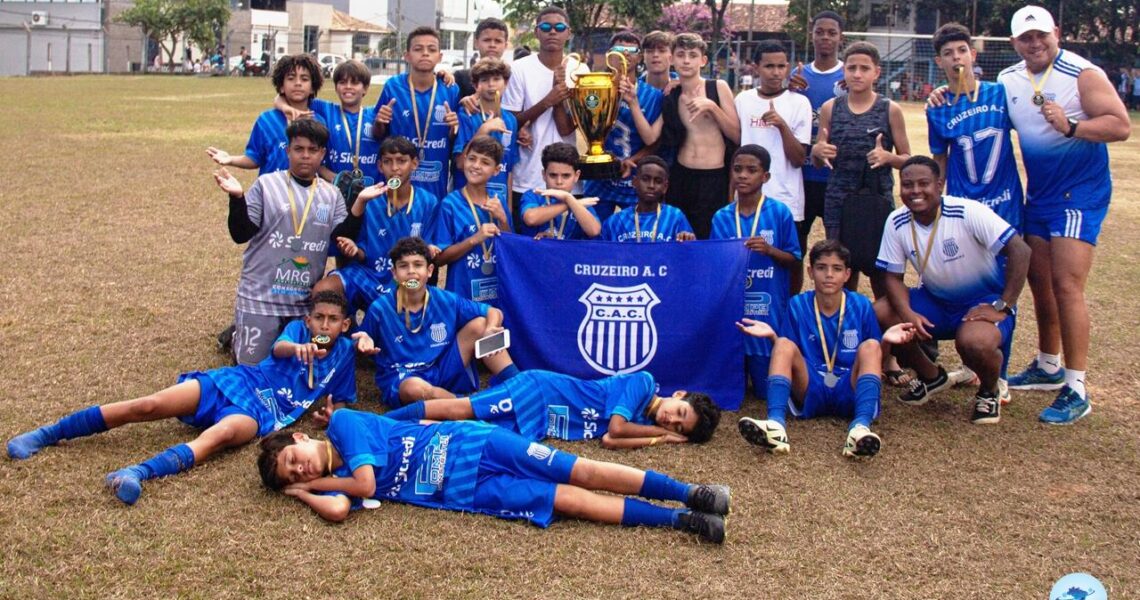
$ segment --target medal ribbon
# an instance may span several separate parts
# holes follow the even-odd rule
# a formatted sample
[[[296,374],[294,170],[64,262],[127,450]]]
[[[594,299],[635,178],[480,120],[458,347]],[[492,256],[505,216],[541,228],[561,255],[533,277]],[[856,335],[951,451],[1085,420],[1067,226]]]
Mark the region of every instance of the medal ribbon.
[[[467,202],[478,230],[482,224],[479,218],[476,208],[467,191],[466,186],[460,191]],[[493,242],[489,243],[485,240],[481,242],[481,244],[483,251],[483,256],[484,262],[490,261],[493,246]]]
[[[757,228],[760,218],[761,211],[767,198],[762,195],[759,201],[754,215],[755,219],[752,224],[748,238],[755,237]],[[739,198],[737,198],[735,205],[735,217],[736,233],[738,238],[743,238],[742,231],[740,207],[739,206]]]
[[[391,217],[400,210],[399,208],[393,209],[393,194],[399,193],[395,190],[390,190],[390,193],[386,194],[386,208],[387,216]],[[415,188],[412,186],[409,199],[405,213],[410,216],[414,202]]]
[[[410,78],[408,80],[410,97],[412,106],[413,120],[417,135],[417,144],[422,158],[426,135],[430,128],[430,122],[434,106],[434,102],[438,86],[438,78],[433,77],[433,83],[430,97],[428,105],[428,110],[423,123],[423,128],[421,131],[421,122],[418,115],[418,108],[416,100],[416,92]]]
[[[838,351],[839,340],[842,335],[842,326],[845,314],[846,293],[841,290],[841,295],[839,313],[839,318],[836,331],[836,339],[832,350],[829,354],[818,301],[818,296],[813,297],[813,302],[816,321],[819,332],[821,346],[828,373],[833,373]]]
[[[640,219],[635,205],[633,209],[635,229],[635,241],[640,244],[641,238]],[[653,228],[651,232],[651,243],[656,241],[656,234],[660,220],[661,208],[660,204],[658,204]]]
[[[557,239],[563,239],[564,231],[570,215],[569,207],[568,206],[566,212],[562,215],[561,222],[557,230],[554,227],[554,218],[548,224],[548,231],[556,235]],[[550,197],[546,197],[546,205],[551,206],[551,201]]]
[[[362,114],[358,113],[358,119],[355,137],[355,143],[354,145],[345,113],[342,109],[340,114],[348,143],[353,152],[352,162],[354,172],[359,170],[359,156],[360,148],[361,128],[363,120]]]
[[[941,209],[941,202],[936,210],[929,237],[927,241],[925,252],[921,254],[918,239],[914,215],[912,214],[910,225],[912,240],[916,257],[915,264],[921,281],[926,267],[932,254],[934,240],[936,235],[940,219]]]
[[[1032,73],[1026,67],[1026,74],[1034,91],[1033,101],[1039,106],[1044,103],[1044,95],[1042,91],[1046,82],[1051,74],[1054,66],[1055,61],[1050,63],[1043,75],[1039,80],[1035,79]],[[1039,98],[1041,102],[1041,104],[1036,103]]]
[[[976,102],[980,89],[980,82],[976,81],[973,90],[966,90],[967,77],[965,68],[960,66],[958,69],[958,86],[959,92],[955,95],[954,104],[956,104],[959,98],[963,95],[967,96],[968,101],[972,103]]]
[[[411,323],[411,311],[402,300],[406,292],[405,288],[401,287],[397,289],[397,313],[404,312],[405,327],[412,334],[418,334],[422,329],[426,320],[428,306],[430,302],[430,291],[425,289],[425,298],[420,322],[418,326],[413,329]]]
[[[291,177],[287,171],[282,171],[285,182],[286,190],[291,212],[292,221],[295,234],[298,237],[302,235],[315,195],[320,183],[320,178],[315,178],[309,187],[309,191],[303,213],[298,223],[296,204],[293,192],[293,183]]]

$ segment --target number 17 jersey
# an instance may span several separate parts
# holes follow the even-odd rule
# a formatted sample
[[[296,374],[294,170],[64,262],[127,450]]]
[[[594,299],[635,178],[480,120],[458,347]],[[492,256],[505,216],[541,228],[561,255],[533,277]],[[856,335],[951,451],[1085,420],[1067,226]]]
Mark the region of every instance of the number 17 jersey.
[[[980,82],[976,99],[972,102],[966,94],[955,97],[947,91],[946,98],[947,104],[927,109],[928,136],[932,155],[947,155],[947,195],[976,200],[988,206],[1015,228],[1020,228],[1024,194],[1017,169],[1010,137],[1012,122],[1008,113],[1004,86],[990,82]]]

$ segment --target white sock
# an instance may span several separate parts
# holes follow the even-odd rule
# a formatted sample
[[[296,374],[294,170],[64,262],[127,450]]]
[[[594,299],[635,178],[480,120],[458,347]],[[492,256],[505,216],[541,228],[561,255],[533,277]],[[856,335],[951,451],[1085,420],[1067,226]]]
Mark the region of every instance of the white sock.
[[[1049,374],[1056,374],[1061,367],[1061,359],[1060,355],[1050,354],[1039,352],[1036,362],[1038,368]]]
[[[1087,399],[1086,393],[1085,382],[1086,372],[1070,369],[1066,369],[1065,374],[1065,384],[1079,395],[1083,399]]]

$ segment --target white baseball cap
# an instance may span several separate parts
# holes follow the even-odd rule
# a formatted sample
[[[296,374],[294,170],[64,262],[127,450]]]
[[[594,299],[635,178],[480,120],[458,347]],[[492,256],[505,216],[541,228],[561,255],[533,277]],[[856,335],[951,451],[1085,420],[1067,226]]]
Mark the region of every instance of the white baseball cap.
[[[1011,25],[1011,32],[1013,37],[1019,37],[1027,31],[1038,31],[1046,33],[1050,33],[1054,31],[1055,23],[1053,18],[1047,9],[1042,7],[1029,5],[1022,8],[1015,12],[1012,18]]]

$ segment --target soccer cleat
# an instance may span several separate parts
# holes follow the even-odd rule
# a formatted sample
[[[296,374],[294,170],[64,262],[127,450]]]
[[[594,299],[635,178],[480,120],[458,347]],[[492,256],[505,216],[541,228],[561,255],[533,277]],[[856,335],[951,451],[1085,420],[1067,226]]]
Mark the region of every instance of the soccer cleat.
[[[881,439],[867,427],[863,425],[856,425],[849,430],[846,439],[843,451],[843,455],[850,458],[861,457],[871,457],[875,455],[879,452],[881,445]]]
[[[114,472],[107,475],[105,479],[105,483],[115,494],[118,499],[129,506],[135,504],[140,496],[142,491],[142,478],[136,467],[128,467]]]
[[[730,488],[725,485],[702,485],[694,486],[686,502],[686,506],[695,511],[725,515],[730,514]]]
[[[1009,388],[1008,381],[1005,379],[998,379],[998,395],[1000,403],[1003,406],[1008,405],[1011,401],[1011,395]]]
[[[1060,369],[1055,373],[1051,374],[1038,367],[1036,359],[1021,372],[1008,378],[1008,385],[1009,389],[1024,390],[1042,390],[1046,391],[1059,390],[1064,384],[1064,369]]]
[[[739,420],[738,427],[741,434],[749,443],[766,448],[772,453],[788,453],[790,448],[785,428],[780,423],[770,420],[761,420],[745,417]]]
[[[1082,398],[1076,392],[1066,385],[1062,389],[1052,404],[1040,413],[1039,418],[1042,422],[1055,425],[1070,425],[1087,415],[1091,413],[1091,402],[1086,398]]]
[[[997,424],[1000,420],[1000,409],[999,392],[983,392],[979,391],[974,398],[973,403],[974,406],[971,418],[972,424]]]
[[[29,458],[47,446],[55,445],[60,440],[47,425],[19,435],[11,439],[7,444],[7,451],[10,458],[20,460]]]
[[[726,518],[720,515],[696,511],[690,511],[681,514],[679,518],[678,529],[695,534],[707,541],[718,544],[723,544],[726,537]]]
[[[916,377],[911,381],[909,389],[898,397],[899,400],[906,404],[914,406],[925,404],[933,395],[950,387],[954,384],[945,369],[939,366],[939,371],[937,377],[929,381],[923,381],[920,377]]]
[[[232,323],[225,329],[219,333],[216,340],[219,353],[226,354],[232,354],[233,348],[233,341],[236,331],[236,325]]]

